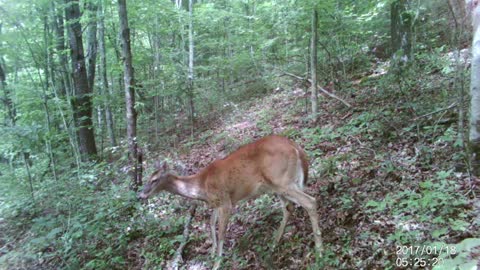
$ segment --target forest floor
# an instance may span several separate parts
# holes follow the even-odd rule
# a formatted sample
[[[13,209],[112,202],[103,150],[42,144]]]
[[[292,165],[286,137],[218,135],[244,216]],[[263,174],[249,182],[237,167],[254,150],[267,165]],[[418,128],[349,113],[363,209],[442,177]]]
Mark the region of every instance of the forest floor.
[[[270,194],[238,204],[229,223],[224,250],[223,269],[456,269],[472,269],[480,263],[480,180],[469,174],[459,129],[458,110],[460,106],[451,76],[429,66],[398,77],[373,72],[354,78],[339,91],[330,90],[354,106],[350,109],[336,99],[320,97],[318,121],[314,123],[309,119],[306,87],[287,76],[278,76],[276,86],[265,95],[235,104],[230,102],[223,111],[212,112],[216,120],[198,119],[198,131],[192,139],[186,131],[178,146],[166,151],[145,149],[146,174],[153,172],[152,162],[159,158],[179,161],[172,167],[181,169],[182,174],[193,173],[217,159],[224,157],[242,145],[270,134],[277,134],[289,137],[305,149],[310,159],[309,178],[304,191],[316,198],[325,248],[322,259],[315,256],[311,225],[304,210],[297,207],[289,222],[279,245],[273,250],[273,236],[282,218],[280,202]],[[129,180],[125,172],[126,157],[85,167],[81,172],[65,171],[66,185],[45,181],[43,194],[39,192],[34,203],[26,196],[7,201],[0,197],[0,269],[169,269],[177,248],[183,241],[184,229],[192,201],[167,193],[157,196],[144,205],[136,201],[134,193],[128,191]],[[183,251],[181,269],[211,269],[209,218],[212,211],[200,202],[191,222],[187,227],[190,238]]]
[[[297,208],[278,247],[272,253],[271,242],[281,219],[280,202],[270,195],[238,204],[230,221],[225,246],[225,269],[379,269],[414,268],[425,263],[425,268],[448,269],[453,265],[480,263],[480,220],[479,179],[471,176],[467,172],[457,132],[458,124],[455,106],[449,107],[455,100],[455,94],[444,89],[448,79],[435,72],[423,81],[418,80],[407,93],[376,76],[367,76],[350,85],[353,95],[347,98],[354,108],[348,108],[336,100],[326,97],[321,97],[318,122],[312,124],[306,113],[307,93],[296,84],[287,80],[268,96],[234,105],[231,113],[224,116],[180,150],[180,157],[190,173],[233,151],[241,145],[269,134],[278,134],[290,137],[305,148],[310,157],[310,176],[305,191],[317,199],[319,206],[320,224],[326,249],[324,258],[315,260],[310,222],[302,209]],[[210,241],[208,225],[209,209],[199,208],[191,226],[191,239],[184,253],[185,269],[208,269]],[[409,247],[436,250],[428,252],[403,252]],[[444,246],[443,253],[435,249]],[[472,238],[473,244],[466,245]]]

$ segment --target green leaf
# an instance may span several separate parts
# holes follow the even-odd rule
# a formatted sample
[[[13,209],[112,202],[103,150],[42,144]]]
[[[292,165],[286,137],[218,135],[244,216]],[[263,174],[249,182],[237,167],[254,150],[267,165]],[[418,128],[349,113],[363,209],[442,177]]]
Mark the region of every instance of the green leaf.
[[[369,200],[366,204],[365,206],[368,207],[376,207],[380,204],[378,202],[371,200]]]
[[[457,219],[453,220],[450,220],[451,229],[457,231],[466,231],[468,227],[470,224],[467,222],[463,220]]]
[[[48,239],[52,239],[56,237],[58,233],[62,232],[64,228],[58,227],[53,229],[47,234],[46,238]]]
[[[430,189],[433,185],[434,184],[430,181],[425,181],[420,183],[419,182],[419,186],[422,188],[426,189]]]
[[[432,233],[432,237],[434,238],[438,238],[443,235],[445,235],[448,231],[448,229],[446,228],[442,228],[440,229],[434,230]]]
[[[451,176],[453,172],[453,170],[448,170],[450,171],[443,171],[437,172],[437,177],[440,179],[445,179]]]

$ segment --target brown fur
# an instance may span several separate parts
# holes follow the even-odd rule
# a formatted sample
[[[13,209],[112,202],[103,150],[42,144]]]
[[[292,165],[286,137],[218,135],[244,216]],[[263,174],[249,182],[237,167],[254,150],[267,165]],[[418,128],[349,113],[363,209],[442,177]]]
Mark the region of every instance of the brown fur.
[[[300,205],[306,209],[311,219],[317,251],[320,252],[322,245],[315,199],[305,193],[301,189],[308,179],[308,159],[305,151],[292,141],[284,137],[272,135],[243,146],[223,159],[215,161],[194,175],[188,176],[177,176],[173,174],[159,171],[153,173],[143,191],[138,195],[142,198],[146,198],[159,191],[164,190],[190,198],[206,201],[214,210],[211,221],[213,244],[212,249],[218,256],[222,256],[222,249],[226,227],[232,207],[239,201],[263,193],[268,190],[278,194],[283,206],[283,218],[275,242],[278,242],[285,228],[290,212],[289,201]],[[215,228],[218,219],[218,242],[216,237]],[[303,173],[303,179],[299,179],[299,168]],[[213,269],[217,269],[220,265],[218,260]]]

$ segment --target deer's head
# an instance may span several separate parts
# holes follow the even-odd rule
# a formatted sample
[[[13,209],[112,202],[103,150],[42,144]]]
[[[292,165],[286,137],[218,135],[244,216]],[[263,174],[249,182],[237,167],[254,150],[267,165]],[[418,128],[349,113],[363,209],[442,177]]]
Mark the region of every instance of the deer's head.
[[[165,189],[174,177],[168,170],[166,162],[164,162],[162,166],[153,173],[152,173],[147,182],[144,186],[142,191],[138,194],[138,198],[142,199],[146,199],[155,194]]]

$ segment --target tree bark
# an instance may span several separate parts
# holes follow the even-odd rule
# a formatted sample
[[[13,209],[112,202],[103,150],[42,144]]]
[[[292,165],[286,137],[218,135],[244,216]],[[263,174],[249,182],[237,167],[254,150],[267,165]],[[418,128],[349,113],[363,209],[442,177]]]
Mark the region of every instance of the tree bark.
[[[97,34],[97,13],[98,7],[93,1],[88,1],[86,4],[86,8],[88,20],[87,35],[87,73],[88,83],[90,88],[92,92],[95,92],[95,83],[96,63],[98,47]],[[104,127],[103,114],[103,109],[101,105],[96,106],[97,120],[97,131],[100,135],[100,152],[104,151],[103,150]],[[100,89],[100,95],[102,95],[103,89]]]
[[[407,12],[409,3],[408,0],[397,0],[391,3],[391,41],[392,55],[395,62],[403,62],[405,63],[411,61],[413,58],[413,23],[414,19],[412,15]]]
[[[49,26],[48,17],[46,14],[44,17],[44,35],[45,59],[44,74],[45,78],[43,90],[43,104],[45,112],[45,116],[47,129],[49,134],[53,134],[52,124],[48,99],[48,92],[50,85],[50,81],[54,82],[53,75],[49,73],[49,67],[53,66],[51,58],[50,49]],[[45,140],[47,153],[49,157],[51,166],[52,174],[55,181],[58,181],[56,170],[56,162],[55,155],[52,148],[52,144],[50,136],[46,136]]]
[[[136,133],[136,128],[137,116],[135,108],[135,90],[134,71],[132,63],[132,58],[130,40],[130,31],[128,23],[126,0],[118,0],[118,5],[120,25],[120,35],[122,51],[122,57],[124,69],[124,77],[125,95],[126,109],[127,131],[127,136],[129,152],[130,168],[130,173],[132,180],[131,190],[137,191],[141,184],[141,164],[139,164],[139,159],[141,156],[138,152]]]
[[[159,87],[161,86],[158,86],[160,78],[159,79],[161,57],[160,50],[160,33],[155,30],[153,34],[153,51],[154,55],[153,72],[153,78],[155,81],[157,86],[155,88],[155,95],[153,99],[154,103],[154,114],[155,138],[155,142],[158,143],[159,141],[159,131],[160,133],[159,126],[159,108],[160,104]],[[159,24],[158,15],[156,18],[156,24]],[[163,85],[163,80],[160,84]]]
[[[454,14],[452,14],[457,25],[457,28],[461,28],[463,29],[471,26],[470,16],[467,15],[467,10],[466,1],[464,0],[448,0],[449,6],[450,6],[453,13]]]
[[[59,90],[59,95],[62,97],[66,96],[68,97],[72,94],[70,80],[68,76],[69,72],[68,73],[67,55],[65,52],[65,37],[64,39],[65,30],[63,12],[61,9],[55,9],[55,1],[51,1],[51,6],[52,18],[54,31],[56,35],[56,41],[55,45],[58,56],[59,66],[60,66],[61,78],[57,87]]]
[[[32,197],[32,201],[35,202],[34,190],[33,185],[33,178],[31,173],[30,166],[29,157],[30,157],[29,153],[23,152],[23,159],[29,182],[31,197]]]
[[[97,38],[97,5],[92,1],[88,1],[87,4],[88,17],[87,38],[87,72],[88,84],[93,93],[94,86],[96,67],[97,49],[98,45]]]
[[[16,114],[16,112],[14,104],[11,97],[11,93],[9,88],[7,87],[6,78],[6,74],[5,65],[3,57],[3,55],[0,55],[0,89],[2,90],[3,96],[1,99],[2,100],[7,113],[6,113],[4,121],[6,126],[15,126]],[[0,22],[0,35],[2,32],[2,25]],[[0,46],[2,45],[0,42]]]
[[[11,99],[11,95],[9,90],[7,87],[6,78],[6,74],[3,62],[5,62],[0,57],[0,90],[1,88],[3,94],[2,101],[6,111],[7,112],[5,116],[4,122],[5,126],[14,126],[15,124],[15,119],[13,107],[13,103]]]
[[[107,73],[106,52],[105,39],[104,10],[104,5],[102,4],[99,9],[98,24],[98,44],[100,55],[100,76],[102,87],[102,94],[107,97],[104,101],[106,126],[110,141],[111,146],[113,147],[117,145],[115,136],[114,131],[114,125],[112,113],[110,105],[110,89],[108,83]]]
[[[0,59],[0,89],[2,90],[3,96],[1,99],[5,108],[7,112],[5,116],[4,123],[7,126],[15,126],[15,121],[16,117],[15,108],[13,104],[13,102],[11,98],[11,93],[8,87],[7,88],[6,78],[6,74],[4,66],[3,59]]]
[[[67,62],[67,57],[64,34],[65,34],[64,17],[64,9],[56,8],[55,5],[56,1],[51,1],[51,7],[52,25],[55,36],[55,46],[59,68],[56,68],[54,57],[52,57],[51,74],[55,99],[55,104],[60,115],[63,126],[67,131],[70,144],[72,148],[72,152],[75,158],[77,168],[80,168],[81,161],[78,143],[78,138],[74,129],[70,123],[74,122],[69,110],[64,111],[59,101],[60,99],[65,98],[70,102],[71,100],[71,95],[73,94],[71,80],[69,74],[69,70]],[[58,74],[59,79],[56,79],[56,74]]]
[[[480,176],[480,29],[479,25],[480,19],[480,9],[478,5],[473,5],[472,3],[471,10],[473,27],[474,33],[472,45],[472,51],[471,80],[470,90],[471,98],[470,111],[471,109],[470,118],[470,127],[469,142],[471,154],[471,164],[473,175]]]
[[[195,121],[194,98],[194,73],[193,69],[194,67],[194,48],[193,25],[193,0],[189,0],[189,54],[188,77],[188,92],[190,112],[190,116],[192,131],[194,126]]]
[[[317,81],[317,45],[318,37],[317,30],[318,22],[317,24],[318,17],[318,13],[316,7],[313,7],[312,13],[311,30],[311,76],[312,80],[311,91],[311,101],[313,121],[316,121],[318,112],[318,102]]]
[[[80,23],[80,9],[77,1],[71,0],[65,0],[65,12],[68,23],[70,44],[70,50],[72,65],[73,78],[75,89],[75,93],[72,99],[73,115],[78,131],[79,148],[83,160],[91,160],[96,158],[97,154],[93,127],[92,122],[92,103],[91,96],[92,92],[88,84],[84,52],[83,48],[82,31]]]

